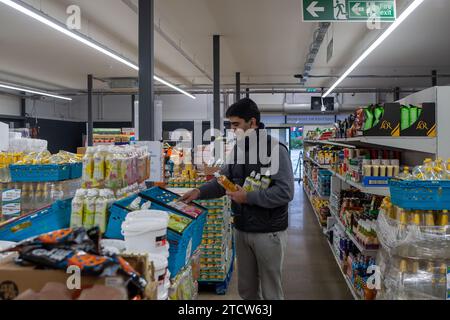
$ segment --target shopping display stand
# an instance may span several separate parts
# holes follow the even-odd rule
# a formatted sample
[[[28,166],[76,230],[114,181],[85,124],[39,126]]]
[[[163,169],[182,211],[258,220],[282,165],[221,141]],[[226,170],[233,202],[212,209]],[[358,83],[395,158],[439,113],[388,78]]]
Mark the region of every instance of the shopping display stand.
[[[205,224],[201,249],[201,268],[199,282],[199,290],[208,291],[213,291],[219,295],[225,295],[228,289],[234,269],[235,251],[234,237],[232,231],[230,200],[226,197],[205,201],[199,199],[199,203],[206,207],[208,211],[207,223]]]

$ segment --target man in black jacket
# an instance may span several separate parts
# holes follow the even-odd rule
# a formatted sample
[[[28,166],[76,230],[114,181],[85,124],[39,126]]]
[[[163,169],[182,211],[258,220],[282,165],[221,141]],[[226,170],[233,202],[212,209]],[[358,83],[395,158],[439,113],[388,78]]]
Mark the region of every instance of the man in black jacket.
[[[288,206],[294,195],[294,177],[288,149],[274,138],[268,135],[260,121],[260,113],[256,104],[251,100],[247,98],[239,101],[229,108],[226,115],[235,131],[238,140],[234,150],[234,161],[228,161],[219,172],[236,184],[238,188],[238,192],[227,192],[215,179],[186,194],[181,200],[188,202],[198,199],[206,199],[219,198],[226,194],[232,199],[232,210],[234,215],[235,237],[238,268],[238,288],[240,296],[245,300],[279,300],[284,299],[282,284],[282,268],[287,242],[288,214]],[[269,175],[271,182],[267,189],[248,192],[242,188],[246,179],[254,171],[263,175]]]

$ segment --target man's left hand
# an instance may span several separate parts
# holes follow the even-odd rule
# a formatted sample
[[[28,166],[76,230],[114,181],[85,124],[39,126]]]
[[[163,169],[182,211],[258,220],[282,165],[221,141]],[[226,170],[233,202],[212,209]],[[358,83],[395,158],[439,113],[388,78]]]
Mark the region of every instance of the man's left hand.
[[[238,185],[236,185],[238,189],[238,191],[234,192],[227,192],[227,194],[230,198],[233,201],[239,204],[246,204],[247,202],[247,193],[243,188]]]

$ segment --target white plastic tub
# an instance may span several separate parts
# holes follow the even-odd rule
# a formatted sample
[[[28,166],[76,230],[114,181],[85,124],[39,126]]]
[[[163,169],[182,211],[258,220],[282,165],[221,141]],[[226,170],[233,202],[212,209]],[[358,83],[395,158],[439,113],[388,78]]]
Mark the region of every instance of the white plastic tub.
[[[125,239],[125,244],[127,252],[156,254],[165,254],[168,250],[166,244],[168,243],[167,238],[167,222],[162,219],[140,219],[135,220],[131,219],[125,221],[122,225],[122,233]]]
[[[158,294],[167,291],[165,288],[168,282],[171,283],[168,280],[168,261],[167,257],[160,255],[150,255],[148,259],[153,262],[155,270],[155,279],[158,283]]]

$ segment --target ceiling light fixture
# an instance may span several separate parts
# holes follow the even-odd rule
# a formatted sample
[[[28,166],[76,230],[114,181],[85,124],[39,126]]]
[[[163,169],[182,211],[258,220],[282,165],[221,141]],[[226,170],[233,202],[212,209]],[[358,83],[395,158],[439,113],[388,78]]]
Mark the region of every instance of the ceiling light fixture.
[[[405,21],[408,16],[424,2],[424,0],[414,0],[406,10],[398,17],[396,21],[392,23],[380,37],[360,56],[330,88],[323,96],[324,98],[328,96],[350,73],[354,71],[359,64],[365,59],[393,32],[398,28],[401,23]]]
[[[0,0],[0,2],[42,23],[68,36],[73,39],[78,41],[88,46],[133,69],[139,72],[139,67],[127,59],[96,42],[86,37],[81,34],[68,29],[58,21],[42,14],[38,11],[30,6],[20,1],[20,3],[12,0]],[[193,99],[196,99],[196,97],[168,82],[154,75],[155,80]]]
[[[56,95],[41,91],[34,90],[19,87],[11,85],[3,84],[0,83],[0,88],[2,88],[15,91],[31,93],[32,94],[38,94],[36,95],[46,96],[54,98],[68,101],[72,101],[72,98]]]

